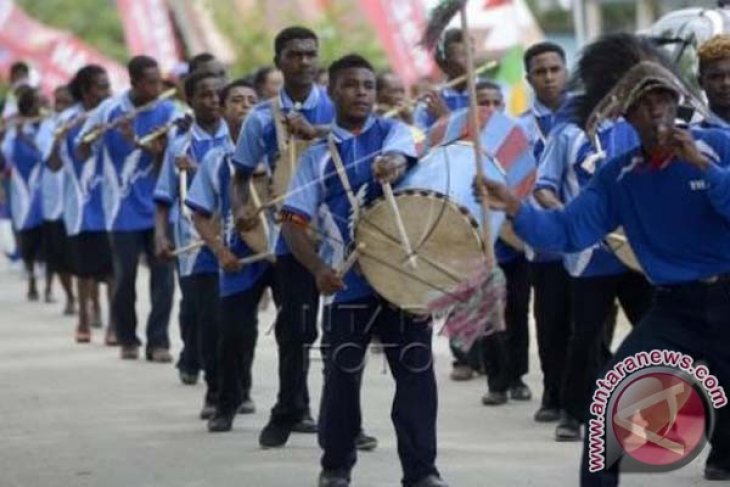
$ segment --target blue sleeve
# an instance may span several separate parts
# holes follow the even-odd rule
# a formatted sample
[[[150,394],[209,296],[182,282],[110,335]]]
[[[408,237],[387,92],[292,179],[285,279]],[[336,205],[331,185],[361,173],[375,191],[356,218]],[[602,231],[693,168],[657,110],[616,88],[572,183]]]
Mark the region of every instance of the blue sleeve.
[[[13,163],[13,147],[15,139],[15,128],[11,128],[5,135],[0,146],[0,150],[5,161],[6,167],[11,167]]]
[[[559,196],[569,161],[569,137],[563,132],[551,134],[538,164],[537,176],[534,190],[545,189],[549,189]]]
[[[219,204],[218,184],[216,184],[216,178],[219,158],[223,155],[212,150],[204,159],[193,179],[186,198],[185,204],[195,212],[208,216],[217,212]]]
[[[263,137],[263,122],[259,111],[253,110],[247,115],[241,128],[236,148],[233,157],[233,162],[237,169],[240,169],[249,174],[255,170],[259,163],[265,161],[266,149]]]
[[[111,110],[112,105],[115,103],[115,99],[107,99],[88,114],[79,132],[74,145],[76,146],[80,144],[82,137],[92,129],[97,126],[107,122],[107,119]]]
[[[717,131],[712,139],[708,140],[710,148],[701,143],[699,147],[702,153],[710,159],[710,166],[705,175],[705,178],[708,183],[707,195],[714,209],[727,220],[730,220],[730,137],[721,132]]]
[[[175,144],[171,144],[165,151],[163,162],[154,192],[152,197],[156,203],[169,206],[173,204],[178,197],[178,187],[179,183],[173,154],[175,153]]]
[[[413,116],[414,125],[426,133],[429,130],[433,122],[433,118],[428,111],[424,103],[418,103],[414,111]]]
[[[619,225],[614,193],[609,180],[611,173],[602,169],[585,189],[562,210],[548,210],[538,209],[526,202],[522,204],[513,222],[515,232],[531,247],[543,250],[564,253],[578,252],[595,244]]]
[[[301,156],[302,157],[288,190],[288,196],[285,202],[283,210],[302,216],[308,220],[312,220],[317,213],[319,206],[323,199],[322,185],[318,173],[318,169],[323,158],[328,158],[327,151],[315,150],[311,148]]]

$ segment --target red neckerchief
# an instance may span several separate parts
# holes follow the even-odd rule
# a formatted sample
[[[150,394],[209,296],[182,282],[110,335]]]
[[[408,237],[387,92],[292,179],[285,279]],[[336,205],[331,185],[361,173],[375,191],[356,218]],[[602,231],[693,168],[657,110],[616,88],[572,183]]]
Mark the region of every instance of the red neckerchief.
[[[660,170],[673,158],[673,154],[669,151],[665,149],[660,149],[650,154],[647,163],[650,170]]]

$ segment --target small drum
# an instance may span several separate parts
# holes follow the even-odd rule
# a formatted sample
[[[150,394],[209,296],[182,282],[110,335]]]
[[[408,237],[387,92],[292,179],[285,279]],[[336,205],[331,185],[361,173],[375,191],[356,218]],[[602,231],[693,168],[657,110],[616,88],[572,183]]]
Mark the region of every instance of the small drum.
[[[311,144],[311,141],[293,139],[288,142],[286,149],[281,152],[275,166],[271,180],[271,187],[268,201],[284,196],[287,192],[292,178],[296,171],[300,158]],[[279,211],[283,205],[283,199],[273,206]]]
[[[624,232],[623,228],[619,227],[615,232],[608,234],[605,238],[606,244],[621,262],[635,272],[645,273],[635,254]]]
[[[376,200],[361,212],[355,228],[355,242],[366,245],[357,263],[366,279],[380,295],[398,307],[415,313],[424,312],[433,300],[453,292],[478,269],[486,264],[482,228],[482,206],[473,196],[472,184],[476,174],[472,142],[466,142],[468,110],[461,110],[438,122],[429,132],[424,148],[428,151],[416,167],[411,170],[396,187],[394,192],[404,225],[416,258],[412,265],[401,242],[392,209],[384,199]],[[519,194],[526,188],[529,193],[535,172],[535,162],[526,136],[516,122],[499,112],[485,110],[480,112],[481,138],[486,155],[483,164],[485,174],[488,178],[505,183]],[[491,211],[490,215],[491,241],[487,245],[493,245],[505,220],[503,212]]]
[[[270,224],[267,218],[267,211],[260,211],[260,224],[250,230],[240,232],[241,239],[248,245],[255,254],[268,252],[270,249]],[[252,175],[249,181],[249,193],[248,206],[250,211],[257,211],[263,203],[271,199],[270,179],[266,170],[257,169]]]

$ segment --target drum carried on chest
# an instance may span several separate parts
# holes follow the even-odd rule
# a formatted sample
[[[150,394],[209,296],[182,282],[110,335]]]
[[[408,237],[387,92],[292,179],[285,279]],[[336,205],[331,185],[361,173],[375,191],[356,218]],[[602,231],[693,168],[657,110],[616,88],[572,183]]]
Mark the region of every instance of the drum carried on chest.
[[[384,198],[377,199],[361,211],[355,226],[354,236],[357,244],[364,244],[364,250],[358,260],[359,268],[370,285],[384,298],[399,307],[416,313],[425,312],[432,301],[446,294],[452,293],[481,267],[487,265],[483,245],[494,245],[505,220],[504,212],[490,211],[491,242],[483,242],[481,205],[474,196],[472,186],[476,173],[473,144],[465,139],[467,110],[453,114],[435,126],[429,134],[426,146],[427,152],[418,163],[394,188],[395,199],[415,258],[411,263],[401,240],[392,208]],[[482,131],[480,135],[486,152],[483,162],[484,173],[488,178],[505,183],[514,189],[529,184],[528,178],[534,177],[534,161],[525,135],[511,119],[498,112],[483,112],[482,117]],[[507,170],[500,164],[499,154],[510,164]]]

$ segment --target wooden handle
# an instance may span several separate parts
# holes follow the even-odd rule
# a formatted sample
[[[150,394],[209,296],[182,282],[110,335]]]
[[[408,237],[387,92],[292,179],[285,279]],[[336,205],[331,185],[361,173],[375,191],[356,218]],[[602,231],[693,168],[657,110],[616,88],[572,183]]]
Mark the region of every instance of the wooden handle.
[[[193,242],[186,246],[175,249],[172,253],[173,256],[177,257],[181,255],[198,249],[206,245],[203,240],[198,240]]]
[[[383,183],[382,186],[385,197],[392,211],[401,242],[405,250],[409,265],[413,268],[417,267],[416,257],[413,251],[411,243],[407,233],[390,183]]]

